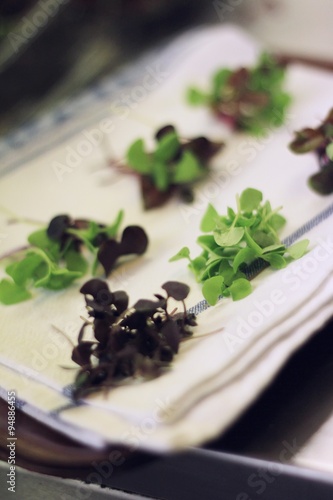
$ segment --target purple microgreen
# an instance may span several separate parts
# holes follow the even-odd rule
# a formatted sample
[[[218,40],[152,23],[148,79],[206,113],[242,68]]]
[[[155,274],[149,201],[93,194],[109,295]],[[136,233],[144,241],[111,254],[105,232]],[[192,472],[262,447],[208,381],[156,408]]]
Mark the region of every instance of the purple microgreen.
[[[328,195],[333,193],[333,161],[330,164],[323,167],[318,173],[314,174],[308,179],[308,183],[311,188],[318,193],[322,195]]]
[[[154,301],[147,299],[139,299],[133,306],[136,312],[137,312],[144,315],[152,315],[156,311],[159,306],[159,301]]]
[[[110,294],[108,286],[106,282],[100,279],[94,278],[96,279],[92,279],[87,282],[80,288],[80,292],[85,295],[90,295],[95,299],[100,301],[103,296],[103,300],[104,302],[106,296],[110,296]],[[110,300],[109,298],[111,304],[112,298],[112,294]]]
[[[47,229],[46,233],[49,238],[53,240],[60,240],[64,237],[66,230],[70,227],[71,223],[71,221],[68,215],[59,215],[51,219],[51,220],[47,228]]]
[[[178,353],[181,337],[178,325],[177,324],[174,320],[170,319],[167,319],[163,324],[160,331],[161,334],[167,344],[171,349],[173,353],[177,354]]]
[[[89,364],[91,355],[92,355],[93,349],[96,344],[96,342],[90,341],[83,341],[80,343],[73,349],[72,354],[72,361],[81,366],[85,366]]]
[[[172,125],[166,125],[157,130],[157,131],[155,134],[155,138],[157,141],[161,141],[163,137],[170,134],[171,133],[176,133],[176,130],[174,126]]]
[[[295,132],[295,137],[293,141],[289,145],[290,149],[295,153],[301,154],[316,150],[321,147],[326,138],[322,130],[318,129],[305,128],[300,131]]]
[[[116,240],[112,239],[108,239],[107,241],[103,242],[100,246],[97,254],[97,258],[104,270],[106,276],[108,276],[113,268],[117,260],[121,254],[120,248],[120,244]]]
[[[183,145],[183,151],[190,151],[204,166],[212,157],[220,151],[224,144],[216,141],[216,142],[209,140],[203,136],[195,138],[188,142]]]
[[[182,301],[185,300],[189,293],[190,289],[188,285],[175,281],[168,281],[162,285],[162,289],[164,289],[167,293],[168,297],[171,297],[178,301]]]
[[[158,130],[155,135],[156,143],[155,150],[149,153],[145,151],[143,139],[136,140],[129,148],[126,156],[129,167],[140,177],[141,193],[145,210],[161,206],[168,201],[176,191],[183,201],[191,202],[193,198],[192,188],[194,183],[198,181],[204,176],[208,174],[209,167],[208,162],[224,145],[220,142],[213,142],[204,137],[199,137],[187,140],[181,139],[173,125],[166,125]]]
[[[183,283],[173,282],[167,282],[162,287],[167,293],[166,297],[160,294],[154,294],[157,300],[143,299],[138,300],[132,307],[128,308],[128,295],[123,291],[111,292],[106,282],[98,279],[91,279],[81,287],[81,291],[85,296],[85,300],[89,315],[93,319],[92,328],[95,340],[84,340],[84,332],[89,323],[85,321],[78,334],[78,342],[72,350],[72,360],[80,367],[75,379],[73,397],[77,399],[102,388],[111,388],[132,377],[140,377],[146,380],[159,376],[170,364],[178,350],[180,342],[192,335],[192,328],[197,325],[194,313],[187,313],[184,301],[189,292],[189,287]],[[183,302],[185,310],[174,315],[167,312],[167,304],[170,297]]]
[[[319,172],[311,176],[308,181],[309,185],[313,190],[322,195],[327,195],[333,193],[333,107],[326,117],[317,128],[305,128],[299,131],[295,132],[295,137],[288,147],[295,153],[300,153],[315,152],[319,162]]]
[[[196,105],[207,105],[216,116],[232,128],[236,130],[243,130],[255,135],[264,135],[271,126],[279,126],[284,122],[287,109],[291,100],[289,95],[282,89],[285,76],[285,70],[281,64],[271,56],[267,54],[262,54],[256,66],[251,68],[238,68],[234,70],[227,68],[220,69],[213,75],[210,92],[205,93],[198,89],[190,88],[187,96],[189,104]]]
[[[117,260],[122,256],[135,254],[136,255],[141,255],[146,251],[148,244],[148,238],[144,230],[140,226],[136,226],[127,226],[122,233],[121,241],[119,242],[113,239],[109,239],[103,242],[100,247],[97,254],[98,260],[103,267],[106,275],[107,277],[115,265]]]
[[[139,226],[131,225],[133,226],[127,226],[124,230],[122,235],[120,244],[121,246],[121,251],[123,255],[133,254],[142,255],[146,251],[148,244],[148,238],[144,230]]]
[[[167,190],[163,191],[159,190],[157,186],[154,183],[154,179],[150,176],[140,176],[140,183],[141,193],[144,209],[147,210],[160,207],[169,201],[173,194],[176,188],[169,186]]]

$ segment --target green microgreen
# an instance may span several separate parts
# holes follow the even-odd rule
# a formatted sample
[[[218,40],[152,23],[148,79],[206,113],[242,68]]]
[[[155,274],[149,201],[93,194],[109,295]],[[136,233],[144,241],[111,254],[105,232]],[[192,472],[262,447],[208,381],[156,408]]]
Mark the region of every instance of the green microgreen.
[[[319,163],[319,171],[308,178],[308,185],[315,191],[322,195],[327,195],[333,193],[333,107],[326,117],[317,128],[310,128],[308,127],[296,132],[293,140],[288,146],[294,153],[301,154],[309,152],[315,152]]]
[[[189,103],[193,105],[206,105],[221,119],[236,130],[243,130],[254,135],[264,135],[268,128],[282,125],[285,121],[286,111],[291,101],[291,97],[282,89],[285,78],[285,68],[269,54],[263,53],[254,67],[248,68],[243,67],[235,70],[224,68],[220,69],[213,75],[209,92],[203,92],[199,89],[193,87],[188,90],[187,97]]]
[[[189,247],[183,247],[170,261],[185,259],[189,261],[188,266],[195,276],[198,282],[203,284],[202,290],[204,297],[210,305],[215,305],[221,296],[230,297],[234,300],[240,300],[251,293],[252,286],[249,278],[251,274],[251,266],[256,260],[265,266],[269,265],[274,269],[283,269],[289,261],[302,257],[307,250],[309,240],[302,240],[288,247],[281,243],[278,232],[286,222],[285,218],[278,213],[281,207],[273,210],[269,201],[264,202],[261,191],[249,187],[236,197],[236,210],[228,206],[227,215],[219,215],[215,208],[209,204],[202,219],[200,228],[205,233],[197,238],[197,243],[203,248],[201,253],[196,259],[191,259]]]
[[[127,226],[123,231],[121,237],[117,238],[123,217],[122,209],[111,224],[107,225],[84,219],[72,219],[67,215],[58,215],[51,220],[48,226],[33,232],[28,237],[29,245],[22,250],[14,251],[10,257],[6,253],[6,261],[9,257],[11,262],[6,266],[5,270],[9,278],[5,278],[0,281],[0,302],[7,305],[18,303],[32,297],[31,288],[44,288],[52,290],[60,290],[69,286],[74,281],[84,276],[89,270],[89,261],[92,260],[91,271],[94,275],[101,267],[106,277],[111,272],[119,258],[132,254],[139,255],[144,253],[148,244],[148,239],[144,230],[139,226]]]
[[[166,125],[155,133],[156,145],[154,152],[146,152],[143,139],[137,140],[128,148],[126,158],[128,166],[140,177],[142,198],[145,210],[163,205],[172,195],[176,190],[184,201],[192,201],[193,197],[192,190],[193,184],[208,174],[208,162],[221,148],[223,144],[210,141],[204,137],[199,137],[185,141],[181,139],[172,125]]]

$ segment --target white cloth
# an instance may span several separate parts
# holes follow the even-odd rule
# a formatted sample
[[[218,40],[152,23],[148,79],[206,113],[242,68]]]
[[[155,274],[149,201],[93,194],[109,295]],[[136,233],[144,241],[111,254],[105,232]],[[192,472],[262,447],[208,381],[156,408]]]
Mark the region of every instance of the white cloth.
[[[332,197],[320,197],[308,188],[306,180],[318,168],[313,155],[295,156],[287,148],[294,130],[307,125],[317,125],[331,106],[332,74],[295,65],[288,69],[286,85],[294,100],[285,126],[271,131],[266,138],[255,139],[242,134],[233,136],[204,109],[191,108],[184,102],[184,92],[190,84],[206,86],[213,70],[226,65],[238,66],[254,63],[260,47],[232,25],[193,32],[177,40],[144,70],[141,82],[131,92],[132,104],[127,106],[119,101],[105,103],[105,119],[113,119],[99,146],[97,130],[102,130],[101,121],[3,176],[0,187],[1,204],[8,210],[28,218],[46,221],[58,213],[110,222],[121,207],[125,209],[125,224],[141,224],[150,235],[150,247],[145,255],[117,269],[109,279],[111,289],[126,289],[133,304],[140,297],[151,298],[168,279],[189,283],[192,289],[186,305],[193,306],[202,299],[200,287],[188,270],[184,261],[169,264],[167,260],[184,245],[188,245],[194,254],[201,252],[195,242],[199,232],[199,222],[209,201],[222,213],[235,203],[235,195],[247,187],[261,189],[274,208],[281,205],[288,222],[281,236],[286,237],[303,227],[304,237],[310,238],[310,253],[281,271],[266,270],[253,280],[254,293],[241,301],[234,303],[226,299],[198,316],[197,334],[219,331],[184,343],[169,372],[154,381],[131,384],[88,397],[85,405],[58,411],[70,403],[64,389],[73,382],[76,371],[63,368],[76,366],[71,361],[71,343],[55,329],[63,330],[75,343],[85,313],[83,297],[78,293],[78,283],[61,292],[38,292],[33,300],[17,305],[0,307],[0,395],[5,398],[7,390],[16,390],[24,411],[82,442],[97,446],[110,442],[155,450],[170,450],[200,443],[224,430],[263,390],[292,353],[330,318],[333,293],[333,232],[329,209],[333,202]],[[136,179],[129,176],[118,177],[111,169],[105,168],[105,148],[121,158],[132,139],[143,137],[151,143],[154,130],[165,123],[174,123],[185,138],[200,134],[227,140],[227,148],[213,160],[213,174],[196,189],[196,200],[191,207],[174,200],[158,210],[142,212],[139,190]],[[23,244],[32,227],[24,223],[8,225],[5,213],[0,220],[1,248],[3,253]],[[143,99],[138,97],[147,80],[160,79],[156,88]],[[322,212],[324,217],[302,227]]]

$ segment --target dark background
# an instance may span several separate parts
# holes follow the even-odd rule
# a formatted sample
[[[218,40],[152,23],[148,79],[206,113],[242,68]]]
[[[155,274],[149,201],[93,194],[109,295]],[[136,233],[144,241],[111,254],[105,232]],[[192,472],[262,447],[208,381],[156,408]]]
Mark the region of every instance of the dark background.
[[[133,60],[142,52],[157,44],[161,43],[185,28],[202,22],[209,16],[218,21],[213,5],[202,0],[0,0],[0,135],[4,135],[13,129],[40,115],[61,101],[74,96],[81,90],[92,84],[101,77],[110,73],[125,62]]]

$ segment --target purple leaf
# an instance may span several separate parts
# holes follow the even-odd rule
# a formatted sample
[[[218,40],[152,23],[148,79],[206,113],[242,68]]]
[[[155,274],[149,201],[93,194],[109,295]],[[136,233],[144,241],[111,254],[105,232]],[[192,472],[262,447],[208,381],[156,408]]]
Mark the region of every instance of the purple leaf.
[[[146,251],[148,244],[148,238],[144,230],[139,226],[132,225],[125,228],[123,232],[120,244],[120,251],[122,255],[135,254],[141,255]]]
[[[176,353],[177,353],[179,349],[180,338],[179,329],[176,323],[172,320],[167,320],[163,325],[161,329],[161,333],[164,337],[166,342],[175,354]]]
[[[166,291],[168,295],[176,300],[180,301],[185,299],[187,297],[190,290],[189,286],[183,283],[182,283],[175,281],[170,281],[165,283],[161,287]]]

